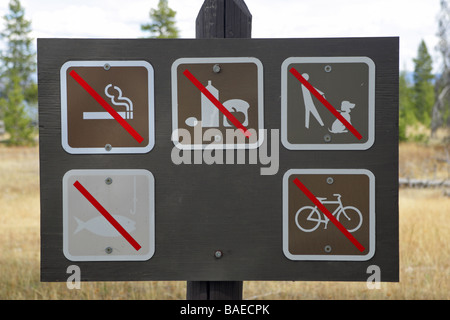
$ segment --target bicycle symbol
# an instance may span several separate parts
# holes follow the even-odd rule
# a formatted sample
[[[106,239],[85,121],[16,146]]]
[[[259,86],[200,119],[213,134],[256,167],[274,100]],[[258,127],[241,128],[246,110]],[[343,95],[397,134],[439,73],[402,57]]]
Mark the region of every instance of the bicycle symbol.
[[[349,232],[355,232],[361,227],[363,220],[360,210],[352,206],[343,206],[340,194],[333,194],[333,196],[337,197],[337,200],[327,200],[327,198],[317,198],[323,205],[328,204],[337,204],[338,206],[332,214]],[[324,229],[327,229],[328,222],[330,221],[325,214],[321,213],[317,206],[305,206],[300,208],[295,215],[295,223],[299,229],[305,232],[312,232],[316,230],[322,222],[325,224]],[[341,221],[342,215],[346,218]]]

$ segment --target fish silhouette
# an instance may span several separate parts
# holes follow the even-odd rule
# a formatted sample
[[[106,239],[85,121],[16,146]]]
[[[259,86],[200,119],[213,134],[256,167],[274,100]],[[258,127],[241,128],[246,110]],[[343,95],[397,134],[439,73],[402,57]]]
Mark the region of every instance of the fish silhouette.
[[[78,225],[74,233],[75,234],[85,229],[97,235],[105,237],[116,237],[121,236],[114,226],[102,216],[98,216],[89,220],[85,222],[76,217],[74,217]],[[118,215],[112,215],[113,218],[129,233],[133,232],[136,228],[136,222],[131,220],[126,217]]]

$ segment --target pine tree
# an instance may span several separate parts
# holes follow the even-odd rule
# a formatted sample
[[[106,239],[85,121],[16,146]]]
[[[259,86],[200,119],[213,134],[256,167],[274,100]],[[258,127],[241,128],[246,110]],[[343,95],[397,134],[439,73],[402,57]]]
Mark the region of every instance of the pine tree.
[[[175,19],[176,11],[172,10],[168,5],[168,0],[160,0],[158,4],[158,9],[150,9],[150,18],[153,23],[141,25],[141,31],[149,31],[151,34],[150,38],[178,38],[179,32],[175,24]]]
[[[6,49],[0,56],[2,62],[0,83],[3,90],[0,94],[0,116],[4,116],[5,127],[10,136],[9,143],[15,145],[29,144],[33,142],[32,135],[31,120],[26,111],[25,104],[29,105],[37,102],[37,85],[34,81],[32,75],[36,70],[35,52],[33,52],[32,45],[33,40],[29,35],[31,31],[31,21],[25,19],[25,12],[19,0],[11,0],[9,4],[9,12],[4,16],[5,26],[4,30],[0,35],[6,44]]]
[[[428,127],[430,126],[431,120],[432,110],[434,102],[434,89],[433,82],[434,76],[432,73],[432,59],[429,53],[425,42],[422,40],[419,46],[417,58],[413,59],[415,64],[414,77],[414,93],[415,115],[418,121]]]
[[[413,98],[414,91],[412,84],[408,81],[407,76],[405,72],[401,72],[399,79],[399,137],[400,141],[404,141],[408,140],[407,132],[407,128],[414,125],[417,121],[415,114]]]
[[[0,99],[0,106],[4,111],[4,119],[6,130],[9,133],[10,137],[8,141],[8,145],[18,146],[19,145],[29,145],[34,143],[33,137],[34,133],[34,129],[31,125],[31,121],[26,113],[24,101],[25,99],[22,87],[20,83],[22,78],[17,74],[12,74],[10,80],[9,89],[5,98]]]

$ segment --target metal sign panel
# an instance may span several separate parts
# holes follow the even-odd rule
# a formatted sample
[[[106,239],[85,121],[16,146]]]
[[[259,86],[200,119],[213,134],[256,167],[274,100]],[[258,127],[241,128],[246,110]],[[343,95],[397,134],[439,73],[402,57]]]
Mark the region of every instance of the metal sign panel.
[[[282,143],[287,149],[294,150],[366,150],[374,144],[375,134],[375,64],[369,57],[293,57],[285,60],[282,66]]]
[[[61,110],[62,144],[67,153],[78,154],[109,153],[147,153],[154,147],[154,91],[153,68],[147,61],[68,61],[61,68]]]
[[[175,61],[172,66],[172,119],[173,135],[172,139],[177,148],[184,149],[204,149],[209,146],[215,149],[229,149],[256,148],[261,145],[264,137],[261,133],[264,128],[263,116],[264,112],[263,103],[264,99],[263,88],[263,65],[257,58],[237,58],[182,58]],[[252,134],[247,137],[240,132],[233,134],[241,126]],[[207,90],[214,98],[204,94],[201,90]]]
[[[148,260],[153,256],[155,249],[155,221],[154,180],[153,176],[148,170],[92,170],[71,170],[64,175],[63,182],[63,249],[65,257],[72,261],[139,261]]]
[[[291,169],[284,175],[283,182],[283,252],[290,260],[355,261],[366,261],[373,257],[375,250],[375,177],[370,171],[359,169]],[[312,193],[313,199],[308,198],[308,191]],[[322,209],[317,201],[323,205],[326,210]],[[330,214],[336,219],[331,219]]]

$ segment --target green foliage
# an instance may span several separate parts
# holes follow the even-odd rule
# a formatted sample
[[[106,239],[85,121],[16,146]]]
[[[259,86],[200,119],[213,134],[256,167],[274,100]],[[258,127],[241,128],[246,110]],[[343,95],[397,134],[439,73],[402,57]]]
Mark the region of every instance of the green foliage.
[[[9,11],[4,17],[5,27],[4,31],[0,33],[1,38],[6,42],[6,48],[0,55],[1,61],[0,86],[3,90],[0,94],[0,116],[4,118],[5,127],[10,136],[9,144],[14,145],[25,145],[33,143],[32,137],[34,130],[31,126],[31,121],[29,116],[26,111],[26,105],[30,106],[37,103],[37,85],[31,77],[36,70],[36,56],[33,50],[33,40],[29,35],[31,31],[31,21],[25,19],[25,14],[24,9],[21,5],[19,0],[11,0],[9,4]]]
[[[408,140],[407,133],[407,127],[413,125],[417,122],[415,115],[413,97],[413,91],[412,84],[408,80],[405,72],[401,72],[399,79],[399,137],[400,141],[404,141]]]
[[[417,58],[413,60],[415,64],[414,77],[414,92],[415,114],[418,121],[428,127],[430,126],[431,122],[432,110],[434,103],[435,97],[433,80],[434,76],[432,73],[432,59],[429,53],[425,42],[422,40],[419,46]]]
[[[12,83],[6,97],[0,99],[0,106],[4,111],[4,119],[6,131],[9,133],[10,137],[7,144],[16,146],[21,145],[31,145],[35,143],[33,138],[35,131],[31,124],[31,119],[26,115],[23,90],[20,83],[21,78],[17,75],[13,74],[11,80]]]
[[[176,11],[172,10],[168,5],[168,0],[160,0],[158,4],[158,9],[150,9],[150,18],[153,23],[141,25],[141,31],[149,31],[151,34],[150,38],[178,38],[179,32],[175,24],[175,19]]]
[[[423,133],[423,128],[428,129],[431,127],[431,123],[433,108],[435,101],[435,90],[434,85],[435,77],[432,72],[432,59],[429,53],[425,42],[422,40],[418,48],[417,58],[413,59],[415,66],[413,76],[413,83],[409,81],[405,72],[400,72],[399,85],[399,137],[400,141],[412,140],[418,142],[426,142],[428,139],[427,134]]]

